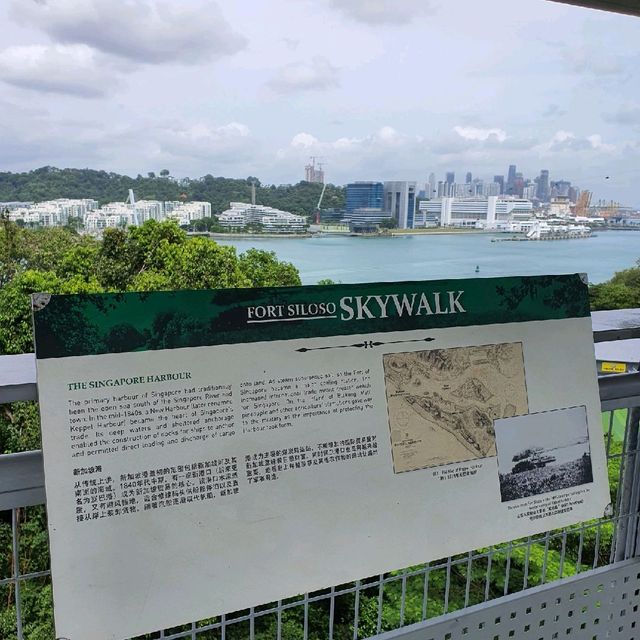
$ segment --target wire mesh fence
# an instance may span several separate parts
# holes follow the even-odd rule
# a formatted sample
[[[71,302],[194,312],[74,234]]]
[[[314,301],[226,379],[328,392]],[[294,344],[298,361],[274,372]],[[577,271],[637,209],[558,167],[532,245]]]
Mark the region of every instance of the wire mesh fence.
[[[426,620],[608,565],[636,555],[640,492],[640,452],[638,446],[638,418],[640,410],[626,407],[623,399],[618,404],[620,408],[603,413],[602,418],[611,492],[611,510],[600,519],[526,538],[363,579],[252,608],[145,635],[140,639],[255,640],[357,640]],[[44,506],[31,506],[0,513],[0,637],[9,640],[46,640],[53,638],[52,601]],[[212,584],[212,591],[225,586]]]

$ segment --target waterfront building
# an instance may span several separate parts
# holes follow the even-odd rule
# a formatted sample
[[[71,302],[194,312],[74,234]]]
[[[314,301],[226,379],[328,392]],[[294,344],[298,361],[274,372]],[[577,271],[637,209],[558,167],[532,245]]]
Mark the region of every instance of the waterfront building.
[[[347,220],[351,231],[358,232],[372,232],[377,230],[381,222],[391,220],[392,218],[392,212],[383,210],[379,208],[361,208],[355,210]]]
[[[162,201],[150,200],[137,200],[134,206],[137,220],[137,224],[141,224],[148,220],[162,220],[164,217],[164,209]]]
[[[347,216],[350,216],[356,209],[368,209],[375,208],[382,209],[384,192],[384,186],[382,182],[373,182],[361,181],[347,184],[346,189],[346,206]]]
[[[391,211],[393,217],[397,223],[399,229],[414,228],[414,219],[416,200],[416,182],[398,181],[384,182],[384,189],[383,208],[388,211]]]
[[[179,202],[165,203],[165,213],[166,217],[176,219],[179,225],[188,225],[195,220],[201,219],[207,217],[211,217],[211,203],[202,201],[192,201],[188,202]],[[166,207],[167,204],[172,205],[168,211]]]
[[[97,208],[98,202],[92,199],[76,199],[61,198],[37,203],[11,203],[15,205],[20,204],[24,206],[5,207],[9,209],[9,219],[13,221],[22,220],[29,225],[52,226],[65,225],[71,217],[83,220],[87,214]]]
[[[229,209],[220,214],[218,221],[223,227],[239,229],[251,224],[261,224],[264,231],[274,233],[298,233],[306,230],[307,224],[304,217],[267,206],[238,202],[231,202]]]
[[[533,214],[533,203],[526,199],[493,196],[485,197],[476,197],[459,199],[448,197],[421,202],[416,216],[415,227],[422,227],[426,226],[428,218],[436,217],[442,226],[485,228],[490,229],[499,227],[498,222],[506,221],[515,217],[523,217],[530,218]]]
[[[551,198],[548,211],[549,217],[562,218],[567,218],[571,216],[571,210],[569,196],[556,196]]]

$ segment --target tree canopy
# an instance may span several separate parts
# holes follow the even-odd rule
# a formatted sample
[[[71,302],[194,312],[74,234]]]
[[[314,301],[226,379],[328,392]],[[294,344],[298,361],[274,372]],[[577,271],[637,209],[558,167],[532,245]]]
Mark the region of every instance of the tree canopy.
[[[610,280],[604,283],[593,285],[590,288],[590,300],[592,310],[607,310],[629,308],[640,308],[640,259],[635,266],[616,273]]]
[[[0,231],[0,282],[4,285],[0,290],[0,353],[7,354],[32,351],[30,294],[38,292],[61,293],[92,293],[104,291],[135,291],[300,285],[298,270],[289,263],[279,261],[274,253],[252,249],[238,256],[234,247],[221,246],[211,240],[200,237],[190,237],[172,221],[149,221],[139,227],[105,230],[102,240],[79,235],[67,228],[23,229],[3,219]],[[2,433],[0,425],[0,452],[4,451]]]

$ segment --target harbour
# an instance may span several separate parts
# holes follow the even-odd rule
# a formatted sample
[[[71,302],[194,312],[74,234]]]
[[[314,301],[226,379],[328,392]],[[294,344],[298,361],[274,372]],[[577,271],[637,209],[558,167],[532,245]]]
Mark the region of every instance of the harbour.
[[[571,240],[559,240],[552,242],[491,242],[503,238],[504,234],[473,233],[451,234],[430,234],[371,237],[329,235],[306,238],[271,238],[215,239],[220,245],[236,247],[239,252],[254,248],[275,252],[279,259],[290,262],[299,269],[303,284],[315,284],[324,279],[345,283],[450,278],[491,277],[513,275],[539,275],[553,273],[586,272],[591,283],[599,283],[610,279],[615,272],[634,266],[640,257],[640,236],[633,231],[599,230],[595,234],[578,242]]]

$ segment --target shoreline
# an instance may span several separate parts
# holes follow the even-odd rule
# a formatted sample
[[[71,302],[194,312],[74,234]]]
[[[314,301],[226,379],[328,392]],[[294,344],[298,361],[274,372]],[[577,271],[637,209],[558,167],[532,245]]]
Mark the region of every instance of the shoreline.
[[[190,236],[200,236],[212,238],[227,239],[231,239],[235,238],[240,239],[253,239],[257,238],[274,239],[284,238],[289,239],[304,239],[313,237],[313,234],[306,233],[304,234],[286,234],[264,233],[230,233],[208,232],[186,232]]]
[[[199,236],[225,240],[242,239],[307,239],[317,237],[342,237],[365,238],[378,238],[450,235],[467,235],[508,236],[511,232],[502,232],[494,230],[464,229],[443,229],[439,228],[435,230],[416,229],[392,230],[386,233],[372,234],[363,234],[344,232],[323,231],[315,233],[293,234],[281,233],[233,233],[211,232],[186,232],[190,236]],[[596,231],[640,231],[640,228],[627,227],[623,228],[615,228],[599,227]]]

